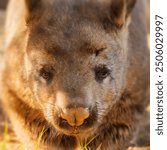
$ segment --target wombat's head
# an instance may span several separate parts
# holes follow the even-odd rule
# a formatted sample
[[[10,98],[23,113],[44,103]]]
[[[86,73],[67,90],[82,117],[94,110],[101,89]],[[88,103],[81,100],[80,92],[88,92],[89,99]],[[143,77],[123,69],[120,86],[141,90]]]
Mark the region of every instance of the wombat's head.
[[[124,85],[126,74],[127,34],[128,32],[127,24],[129,15],[133,6],[136,0],[54,0],[26,0],[26,16],[27,26],[29,34],[25,59],[28,79],[30,88],[32,91],[35,98],[34,100],[40,105],[47,120],[54,125],[57,130],[65,134],[72,135],[87,135],[91,130],[93,133],[97,126],[101,124],[103,119],[109,111],[112,111],[112,105],[120,98]]]

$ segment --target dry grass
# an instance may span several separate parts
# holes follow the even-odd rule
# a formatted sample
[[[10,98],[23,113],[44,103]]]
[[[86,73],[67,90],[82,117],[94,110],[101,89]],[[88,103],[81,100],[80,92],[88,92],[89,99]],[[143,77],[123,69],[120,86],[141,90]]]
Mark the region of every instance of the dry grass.
[[[12,150],[24,150],[24,145],[20,143],[17,139],[13,140],[12,139],[13,137],[11,133],[11,130],[9,130],[8,125],[8,123],[5,123],[5,127],[4,128],[3,133],[0,133],[1,136],[1,134],[3,135],[0,139],[0,150],[11,150],[12,147]],[[97,137],[94,137],[88,141],[84,141],[83,144],[81,141],[80,146],[80,148],[78,149],[83,150],[91,150],[88,148],[89,144]],[[34,146],[33,150],[39,150],[40,142],[44,132],[46,131],[43,129],[40,134],[34,145]],[[130,147],[126,150],[150,150],[150,147],[145,146],[142,146],[138,147]],[[97,150],[101,150],[101,144],[95,149]]]
[[[4,129],[2,141],[0,143],[0,150],[6,150],[7,148],[6,149],[8,135],[8,125],[6,121],[5,125],[5,129]]]
[[[8,141],[10,137],[10,135],[8,133],[8,124],[6,120],[4,130],[2,138],[0,142],[0,150],[8,150],[7,145],[8,145]],[[80,150],[91,150],[88,148],[89,144],[97,137],[94,137],[88,141],[84,141],[83,144],[81,141],[80,146]],[[41,139],[45,131],[44,128],[43,129],[40,134],[35,143],[34,146],[33,150],[39,150]],[[22,150],[24,149],[24,145],[20,143],[16,149],[17,150]],[[101,144],[95,149],[97,150],[101,150],[101,145],[103,144]]]
[[[7,147],[10,136],[8,133],[8,124],[6,120],[4,131],[3,133],[2,140],[0,142],[0,150],[8,150],[8,148]],[[44,131],[44,129],[43,129],[40,134],[35,143],[34,146],[33,150],[38,150],[40,145],[41,139],[43,135]],[[20,143],[20,145],[19,143],[16,149],[17,150],[23,150],[24,149],[24,145]]]
[[[83,150],[90,150],[88,147],[91,142],[93,142],[93,140],[98,136],[96,136],[91,139],[87,141],[81,141],[80,145],[80,149]],[[101,150],[101,148],[102,144],[101,144],[95,149],[97,150]]]

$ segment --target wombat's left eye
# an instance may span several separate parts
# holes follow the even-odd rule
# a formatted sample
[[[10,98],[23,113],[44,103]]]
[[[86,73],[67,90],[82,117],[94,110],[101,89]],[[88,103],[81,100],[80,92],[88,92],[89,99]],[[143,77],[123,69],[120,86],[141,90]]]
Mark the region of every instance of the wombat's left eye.
[[[99,67],[95,67],[95,78],[97,81],[101,81],[104,80],[108,75],[109,77],[110,71],[106,66],[97,66]]]
[[[40,77],[41,77],[47,81],[50,81],[53,77],[53,75],[51,71],[43,69],[41,69],[40,71],[40,75],[39,73]]]

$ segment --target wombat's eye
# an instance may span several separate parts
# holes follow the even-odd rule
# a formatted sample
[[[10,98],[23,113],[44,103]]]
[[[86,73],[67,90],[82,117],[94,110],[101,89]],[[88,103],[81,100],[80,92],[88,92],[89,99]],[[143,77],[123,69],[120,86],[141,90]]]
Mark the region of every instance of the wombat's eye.
[[[104,66],[101,66],[95,67],[95,77],[97,81],[101,81],[107,77],[108,75],[109,77],[110,71],[107,67],[103,65]]]
[[[41,69],[39,74],[40,76],[41,77],[47,81],[50,81],[53,77],[53,75],[51,71],[43,69]]]

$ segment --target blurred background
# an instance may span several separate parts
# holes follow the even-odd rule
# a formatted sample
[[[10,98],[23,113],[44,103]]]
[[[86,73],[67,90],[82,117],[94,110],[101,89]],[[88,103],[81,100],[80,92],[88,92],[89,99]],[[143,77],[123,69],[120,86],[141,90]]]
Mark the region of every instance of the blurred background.
[[[5,14],[5,10],[7,5],[8,0],[0,0],[0,54],[1,56],[3,45],[3,41],[4,27]]]
[[[0,0],[0,9],[2,9],[6,8],[6,3],[7,5],[8,0]]]
[[[5,11],[8,1],[9,0],[0,0],[0,65],[1,67],[2,56],[2,52],[4,44],[4,37],[3,39],[4,35],[4,29],[5,15]]]

